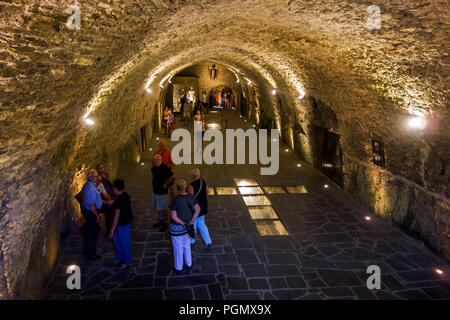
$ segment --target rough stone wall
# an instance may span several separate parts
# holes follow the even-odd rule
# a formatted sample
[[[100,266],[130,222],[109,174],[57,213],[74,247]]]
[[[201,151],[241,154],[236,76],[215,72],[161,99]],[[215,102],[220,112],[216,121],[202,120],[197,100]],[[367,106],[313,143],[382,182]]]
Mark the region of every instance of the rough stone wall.
[[[332,130],[340,135],[347,175],[346,188],[381,215],[388,216],[408,230],[416,232],[437,250],[449,256],[449,181],[450,137],[448,99],[448,1],[375,0],[370,3],[381,7],[382,28],[367,30],[367,3],[355,0],[307,1],[276,0],[126,1],[77,1],[81,11],[81,30],[70,30],[64,25],[70,14],[63,12],[73,1],[41,1],[23,0],[19,2],[0,1],[0,122],[0,248],[0,298],[26,297],[24,276],[36,261],[35,256],[51,227],[47,222],[56,214],[55,204],[64,197],[70,198],[79,175],[99,161],[118,156],[117,151],[132,147],[140,126],[153,121],[160,83],[168,73],[211,58],[252,79],[257,87],[262,109],[283,129],[283,135],[308,161],[312,162],[310,137],[307,129],[312,121],[310,99],[299,99],[299,86],[303,88],[307,96],[323,102],[337,115],[337,126]],[[440,128],[434,135],[419,136],[403,127],[407,115],[424,113],[425,106],[437,113]],[[385,144],[386,170],[381,171],[371,164],[370,141],[373,136],[382,137]],[[85,128],[81,119],[88,109],[95,122],[95,127]],[[270,92],[275,87],[278,91],[283,111]],[[153,89],[152,95],[145,95],[146,82]],[[128,157],[137,157],[135,149]],[[397,206],[392,205],[397,198],[401,200]]]

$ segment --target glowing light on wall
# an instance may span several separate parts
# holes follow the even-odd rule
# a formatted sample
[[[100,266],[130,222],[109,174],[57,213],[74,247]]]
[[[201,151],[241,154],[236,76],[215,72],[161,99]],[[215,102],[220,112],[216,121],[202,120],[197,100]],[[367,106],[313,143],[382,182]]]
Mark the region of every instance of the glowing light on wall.
[[[152,92],[151,88],[146,88],[145,90],[148,94],[152,93]]]
[[[440,269],[436,268],[435,271],[437,273],[440,275],[443,275],[445,273]]]
[[[273,94],[271,95],[276,95],[277,94],[277,90],[273,89],[271,93]]]
[[[305,95],[305,90],[304,92],[303,88],[299,87],[297,89],[299,92],[299,99],[303,99]]]
[[[84,120],[86,124],[90,126],[94,125],[95,122],[90,118],[85,118]]]
[[[89,117],[89,116],[98,105],[101,101],[101,97],[109,90],[110,90],[114,82],[121,77],[122,77],[125,72],[129,69],[132,64],[134,64],[137,58],[135,57],[121,67],[119,70],[109,77],[109,79],[103,83],[97,93],[91,100],[88,105],[88,107],[84,115],[83,114],[83,119],[85,119]]]
[[[425,119],[421,117],[413,117],[408,121],[408,125],[412,128],[418,130],[422,130],[426,127],[427,123],[426,119]]]

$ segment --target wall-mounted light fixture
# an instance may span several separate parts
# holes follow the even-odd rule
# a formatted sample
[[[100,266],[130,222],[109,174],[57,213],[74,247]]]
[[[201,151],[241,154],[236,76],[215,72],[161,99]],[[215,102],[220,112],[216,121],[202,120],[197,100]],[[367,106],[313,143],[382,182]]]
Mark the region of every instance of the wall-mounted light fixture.
[[[273,94],[271,95],[276,95],[277,94],[277,90],[275,89],[273,89],[271,93]]]
[[[416,116],[409,119],[408,124],[409,127],[416,130],[420,132],[425,128],[427,124],[427,120],[425,118],[417,116]]]
[[[86,118],[85,120],[84,118],[85,123],[90,126],[94,125],[96,123],[90,118]]]
[[[148,87],[144,90],[149,94],[152,92],[151,88]]]
[[[299,94],[299,99],[303,99],[305,95],[305,91],[300,87],[298,88]]]

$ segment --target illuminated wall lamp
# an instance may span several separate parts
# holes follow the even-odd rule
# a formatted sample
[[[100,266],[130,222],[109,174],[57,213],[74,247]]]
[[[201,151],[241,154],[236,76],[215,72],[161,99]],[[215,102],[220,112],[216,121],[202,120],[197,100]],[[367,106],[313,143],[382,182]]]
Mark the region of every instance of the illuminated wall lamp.
[[[272,95],[276,95],[277,93],[277,92],[274,88],[272,91]]]
[[[421,117],[412,117],[408,122],[409,127],[410,127],[419,131],[421,131],[426,127],[427,123],[426,119],[425,119]]]
[[[149,95],[152,91],[151,88],[146,88],[145,90]]]
[[[437,269],[436,267],[435,272],[439,274],[439,275],[443,275],[444,273],[441,269]]]
[[[90,126],[94,125],[95,122],[91,119],[89,118],[85,118],[84,120],[86,124]]]
[[[305,95],[305,93],[303,89],[301,88],[299,88],[299,96],[298,97],[299,99],[303,99]]]

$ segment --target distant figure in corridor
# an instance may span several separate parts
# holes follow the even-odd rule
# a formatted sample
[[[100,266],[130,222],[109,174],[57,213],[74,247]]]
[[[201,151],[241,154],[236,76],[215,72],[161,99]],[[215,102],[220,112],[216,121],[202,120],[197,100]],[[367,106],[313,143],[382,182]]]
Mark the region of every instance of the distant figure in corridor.
[[[195,221],[194,228],[196,234],[197,228],[198,228],[203,239],[206,245],[206,248],[209,249],[212,243],[207,226],[206,227],[205,219],[208,209],[208,203],[207,199],[208,191],[208,186],[204,179],[200,179],[200,171],[197,167],[191,170],[191,182],[188,189],[188,193],[192,194],[199,205],[201,209],[198,217]],[[195,238],[191,238],[191,244],[195,244]]]
[[[159,149],[153,154],[156,155],[160,155],[162,158],[162,162],[167,165],[172,172],[175,166],[174,161],[173,163],[171,152],[170,150],[166,148],[166,144],[165,140],[160,140],[159,145]],[[169,184],[169,188],[170,196],[171,196],[170,201],[175,196],[174,185],[174,178],[173,181]]]
[[[195,116],[194,117],[194,132],[195,138],[194,142],[196,150],[196,152],[201,152],[202,148],[202,115],[200,110],[197,110],[197,112]]]
[[[130,242],[130,234],[133,217],[131,206],[131,201],[129,195],[124,191],[125,185],[123,180],[118,179],[113,182],[113,190],[116,197],[112,206],[112,209],[114,213],[114,217],[109,235],[109,239],[114,239],[114,244],[116,252],[116,270],[124,270],[130,268],[132,261]]]
[[[190,239],[188,234],[189,228],[193,228],[196,220],[200,212],[200,207],[192,195],[186,192],[186,182],[181,179],[177,181],[176,186],[178,194],[172,201],[171,206],[171,219],[169,232],[172,237],[174,256],[174,272],[177,274],[183,271],[183,259],[185,263],[188,271],[192,268],[192,259],[191,254]]]
[[[155,229],[159,228],[159,231],[165,231],[168,227],[167,223],[168,219],[167,208],[167,203],[168,187],[171,182],[175,179],[173,174],[167,165],[162,162],[161,155],[155,153],[153,160],[154,165],[151,170],[153,175],[152,184],[153,188],[152,201],[152,206],[155,207],[159,214],[160,219],[159,222],[153,225]]]
[[[99,163],[96,167],[99,176],[100,175],[102,178],[102,182],[104,186],[107,193],[111,196],[113,196],[113,188],[112,184],[109,179],[109,176],[105,171],[103,164]]]
[[[163,114],[164,125],[165,131],[165,135],[167,135],[168,130],[168,126],[169,114],[170,110],[168,106],[166,106],[164,111]]]
[[[206,113],[208,109],[208,94],[207,96],[206,91],[203,91],[202,94],[202,105],[205,111]]]
[[[183,95],[181,97],[179,101],[180,101],[180,112],[181,118],[180,116],[180,121],[183,121],[184,119],[184,112],[186,101],[187,101],[186,94],[183,93]]]
[[[174,114],[173,114],[171,109],[168,110],[166,125],[166,134],[170,139],[174,126],[174,122],[175,118]]]
[[[92,169],[87,173],[87,182],[83,185],[82,192],[83,199],[82,204],[82,213],[86,221],[83,249],[83,254],[87,255],[87,260],[96,260],[101,259],[101,256],[97,255],[96,250],[97,239],[100,228],[99,226],[100,218],[98,211],[102,208],[102,201],[101,196],[97,189],[96,183],[98,174],[96,170]]]
[[[185,123],[189,120],[191,119],[193,110],[193,102],[191,101],[187,101],[185,105],[184,110],[183,117],[185,121]]]

